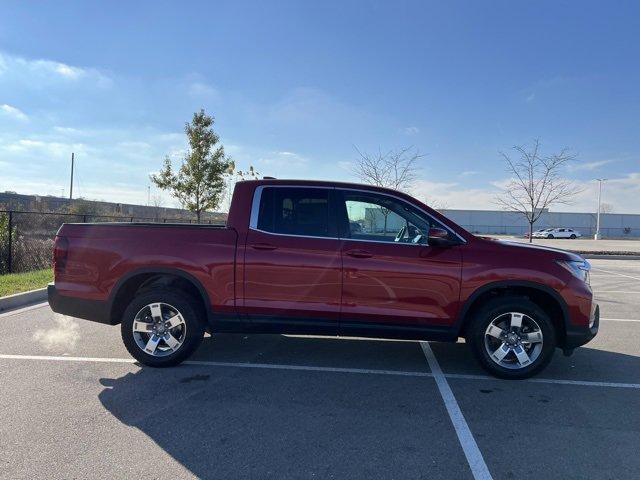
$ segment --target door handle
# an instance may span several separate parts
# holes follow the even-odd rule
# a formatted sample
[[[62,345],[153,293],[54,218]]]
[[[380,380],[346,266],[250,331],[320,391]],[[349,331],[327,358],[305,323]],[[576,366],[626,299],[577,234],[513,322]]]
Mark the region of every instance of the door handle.
[[[356,258],[369,258],[373,256],[373,254],[367,251],[358,249],[353,249],[355,250],[350,250],[344,253],[347,255]]]
[[[251,248],[258,250],[273,250],[277,249],[277,246],[271,244],[265,243],[256,243],[258,244],[253,244],[252,243]]]

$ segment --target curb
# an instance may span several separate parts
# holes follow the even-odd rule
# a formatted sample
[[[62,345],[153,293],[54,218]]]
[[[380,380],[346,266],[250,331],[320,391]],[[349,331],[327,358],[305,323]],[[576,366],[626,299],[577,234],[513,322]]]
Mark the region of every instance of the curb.
[[[8,310],[22,307],[39,302],[47,301],[47,288],[43,288],[15,294],[3,297],[0,297],[0,313]]]

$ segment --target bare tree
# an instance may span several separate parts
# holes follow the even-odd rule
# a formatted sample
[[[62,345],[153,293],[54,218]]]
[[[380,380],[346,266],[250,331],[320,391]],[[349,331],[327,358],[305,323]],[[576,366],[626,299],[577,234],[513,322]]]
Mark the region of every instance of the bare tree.
[[[419,168],[416,164],[423,156],[418,149],[411,146],[389,151],[384,153],[380,150],[375,154],[370,154],[362,151],[355,147],[359,157],[353,169],[353,173],[364,183],[406,192],[410,191],[417,178]],[[384,207],[380,207],[380,211],[384,218],[384,233],[387,234],[387,224],[390,211]]]
[[[230,208],[232,197],[235,185],[238,181],[251,180],[255,180],[259,179],[261,175],[251,164],[247,170],[238,170],[236,167],[235,161],[231,160],[227,169],[224,175],[225,181],[225,192],[222,211],[228,211]]]
[[[604,214],[614,213],[614,208],[612,204],[610,203],[608,203],[602,202],[600,206],[600,211],[603,215]]]
[[[413,147],[406,147],[396,150],[391,150],[385,153],[379,150],[377,154],[371,154],[361,151],[355,147],[359,157],[353,169],[353,173],[364,183],[406,192],[410,190],[417,178],[417,173],[419,169],[416,163],[425,156]]]
[[[440,211],[445,210],[449,208],[449,204],[445,201],[441,201],[436,199],[433,199],[429,197],[425,197],[424,199],[424,203],[433,209],[440,212]]]
[[[157,221],[160,217],[161,209],[162,205],[163,207],[164,201],[161,195],[157,193],[155,193],[151,198],[151,205],[154,207],[155,217]]]
[[[532,242],[533,226],[545,210],[554,204],[566,204],[571,203],[571,198],[583,190],[561,176],[561,171],[566,164],[577,158],[565,148],[558,153],[547,156],[543,156],[540,152],[540,139],[535,139],[530,147],[522,146],[514,146],[513,150],[518,154],[515,160],[505,152],[499,152],[507,166],[507,170],[512,177],[502,193],[496,196],[496,202],[505,209],[517,212],[525,216],[529,225],[529,241]]]

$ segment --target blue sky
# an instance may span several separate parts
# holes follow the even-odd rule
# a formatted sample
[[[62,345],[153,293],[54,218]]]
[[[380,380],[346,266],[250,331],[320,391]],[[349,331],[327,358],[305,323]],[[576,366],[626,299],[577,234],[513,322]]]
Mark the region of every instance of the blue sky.
[[[424,154],[415,195],[440,201],[452,208],[492,208],[493,193],[509,179],[497,152],[540,136],[547,153],[569,146],[581,159],[565,173],[586,188],[573,204],[555,210],[593,211],[596,203],[594,177],[608,177],[604,198],[618,212],[640,212],[640,2],[367,2],[361,1],[283,2],[38,2],[4,1],[0,18],[0,190],[47,194],[68,194],[69,156],[75,150],[78,160],[76,192],[84,197],[145,204],[149,173],[159,168],[166,153],[178,161],[185,147],[183,125],[199,107],[216,116],[216,132],[241,169],[253,164],[261,174],[284,177],[354,180],[349,167],[357,156],[354,145],[365,151],[388,150],[413,145]],[[165,206],[174,203],[165,195]]]

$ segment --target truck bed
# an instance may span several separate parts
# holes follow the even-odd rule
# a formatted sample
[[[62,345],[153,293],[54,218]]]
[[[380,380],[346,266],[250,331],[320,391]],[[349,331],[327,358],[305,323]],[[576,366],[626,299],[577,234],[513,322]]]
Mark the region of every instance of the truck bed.
[[[116,283],[120,284],[135,275],[142,275],[149,271],[179,271],[196,278],[208,293],[212,304],[233,307],[235,300],[235,259],[238,234],[235,229],[222,225],[142,223],[72,223],[62,225],[56,236],[66,239],[68,255],[64,272],[56,275],[56,285],[59,295],[89,300],[108,301]]]

